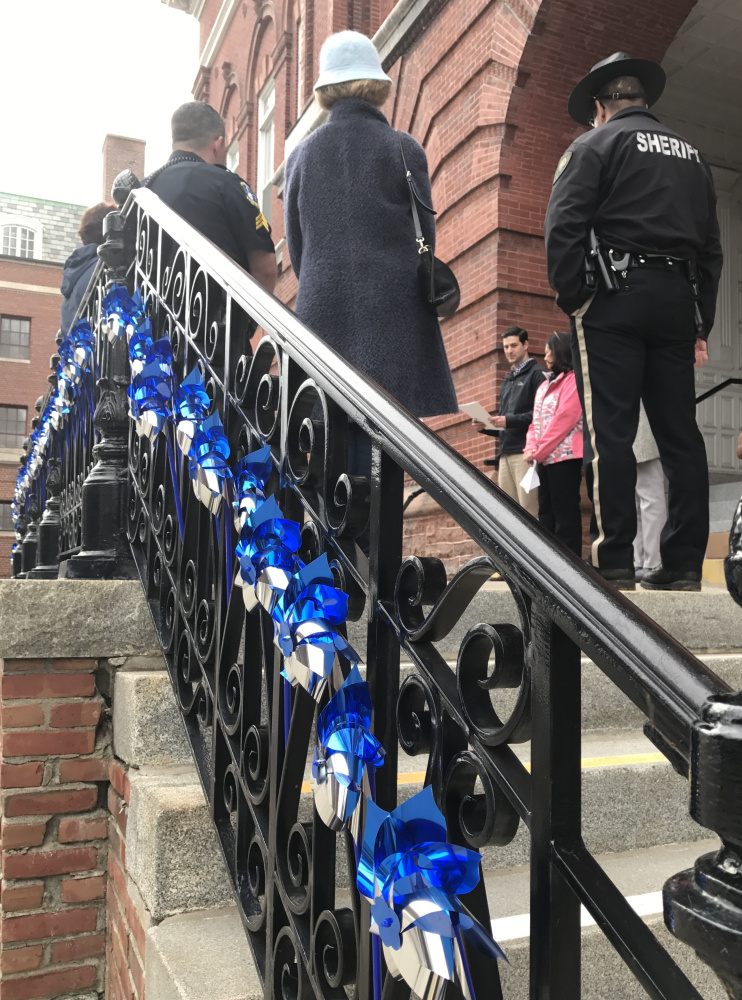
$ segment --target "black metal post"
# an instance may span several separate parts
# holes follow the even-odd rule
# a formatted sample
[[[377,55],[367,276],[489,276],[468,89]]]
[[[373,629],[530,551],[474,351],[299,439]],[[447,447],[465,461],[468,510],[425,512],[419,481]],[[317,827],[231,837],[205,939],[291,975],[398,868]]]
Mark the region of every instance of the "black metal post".
[[[42,579],[57,579],[59,570],[60,505],[61,481],[60,465],[57,459],[51,459],[48,463],[48,468],[46,485],[47,499],[41,522],[38,528],[38,537],[35,567],[27,573],[29,578]]]
[[[694,727],[691,761],[691,815],[700,825],[716,832],[722,840],[722,850],[704,855],[697,860],[695,866],[669,879],[663,889],[665,922],[672,933],[694,949],[703,960],[715,970],[733,1000],[742,999],[742,794],[742,692],[711,697],[703,708],[702,718]]]
[[[101,359],[101,377],[98,383],[102,391],[93,417],[93,425],[101,438],[92,451],[96,462],[82,488],[82,550],[68,560],[65,572],[67,579],[133,579],[137,575],[126,537],[126,513],[128,462],[128,424],[126,391],[129,383],[128,359],[125,339],[119,338],[104,346]],[[105,243],[97,250],[111,280],[124,283],[133,255],[133,245],[126,238],[126,222],[121,212],[113,212],[104,219]]]

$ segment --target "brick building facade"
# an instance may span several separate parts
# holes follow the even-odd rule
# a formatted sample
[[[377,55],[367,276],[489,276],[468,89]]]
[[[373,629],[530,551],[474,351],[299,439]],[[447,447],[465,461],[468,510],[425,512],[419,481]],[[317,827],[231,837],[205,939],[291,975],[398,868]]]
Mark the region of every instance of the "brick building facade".
[[[64,261],[78,243],[77,230],[84,206],[63,203],[11,194],[0,194],[0,232],[2,236],[0,263],[0,577],[10,576],[10,550],[14,539],[10,511],[23,439],[30,433],[35,400],[46,391],[50,357],[55,351],[62,299],[59,291]]]
[[[573,84],[600,58],[618,49],[667,62],[671,78],[660,108],[670,122],[710,155],[718,181],[728,189],[726,239],[728,266],[721,313],[726,357],[720,347],[700,380],[715,381],[739,369],[739,304],[740,184],[742,133],[727,104],[724,124],[708,128],[723,100],[737,102],[724,82],[739,76],[742,56],[740,13],[733,0],[660,0],[648,6],[634,1],[620,10],[572,0],[400,0],[264,0],[162,0],[200,19],[201,56],[193,93],[219,110],[226,119],[231,166],[255,186],[271,217],[279,258],[278,295],[290,305],[297,291],[283,237],[281,201],[284,157],[323,119],[311,98],[322,41],[332,32],[351,27],[372,36],[395,86],[384,110],[394,127],[410,131],[426,148],[437,211],[437,253],[455,267],[462,289],[462,307],[442,328],[460,402],[477,400],[493,411],[506,367],[498,336],[513,322],[526,326],[537,355],[554,329],[566,329],[567,319],[556,309],[546,276],[542,227],[554,169],[561,153],[582,130],[567,116],[566,101]],[[407,530],[411,541],[425,536],[452,568],[475,551],[424,497],[410,505]],[[711,468],[721,476],[740,476],[731,444],[731,429],[739,427],[737,396],[718,396],[703,417]],[[492,440],[472,432],[468,418],[457,415],[432,419],[429,424],[478,467],[492,455]],[[710,57],[706,39],[714,35],[722,59]],[[710,96],[698,105],[699,87]]]
[[[0,578],[10,576],[10,553],[14,537],[10,515],[10,502],[13,496],[23,440],[31,431],[31,422],[35,415],[34,402],[46,392],[50,358],[56,351],[56,336],[59,329],[62,299],[60,288],[65,260],[80,242],[77,234],[81,217],[87,206],[64,203],[20,195],[0,193],[0,373]],[[127,166],[140,176],[144,174],[144,141],[108,134],[103,145],[103,178],[101,200],[110,201],[111,180]]]

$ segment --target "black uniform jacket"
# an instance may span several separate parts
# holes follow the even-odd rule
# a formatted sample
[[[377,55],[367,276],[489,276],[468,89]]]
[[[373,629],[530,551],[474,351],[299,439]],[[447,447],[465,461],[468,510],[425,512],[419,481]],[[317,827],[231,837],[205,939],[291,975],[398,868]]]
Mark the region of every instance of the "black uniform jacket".
[[[145,180],[143,184],[151,189],[170,207],[226,253],[238,264],[249,272],[248,253],[254,250],[273,252],[274,247],[269,226],[250,187],[234,173],[219,165],[208,164],[196,154],[188,151],[175,150],[165,165]]]
[[[511,371],[503,381],[500,393],[500,415],[506,416],[506,427],[499,432],[499,454],[517,454],[523,452],[528,428],[532,421],[534,400],[537,388],[546,376],[546,371],[538,365],[535,359],[529,359],[525,367],[516,374]]]
[[[722,264],[714,185],[710,169],[698,151],[644,108],[630,107],[615,114],[609,121],[576,139],[559,162],[545,219],[546,252],[550,284],[557,293],[557,304],[570,315],[591,295],[584,282],[584,262],[590,227],[594,228],[603,248],[697,260],[700,278],[699,306],[707,333],[713,325],[717,290]]]

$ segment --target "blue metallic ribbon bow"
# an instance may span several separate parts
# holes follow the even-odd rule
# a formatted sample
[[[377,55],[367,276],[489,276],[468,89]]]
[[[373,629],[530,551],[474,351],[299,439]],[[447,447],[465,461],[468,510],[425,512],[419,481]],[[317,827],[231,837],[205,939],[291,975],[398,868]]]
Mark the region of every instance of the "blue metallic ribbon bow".
[[[317,721],[317,745],[314,751],[311,780],[315,805],[322,821],[333,831],[345,830],[352,818],[358,819],[360,811],[357,807],[363,793],[370,795],[367,768],[383,766],[384,750],[371,731],[372,707],[369,686],[362,678],[355,664],[343,684],[320,714]]]
[[[403,979],[418,996],[440,1000],[447,981],[456,980],[466,1000],[476,1000],[463,944],[463,938],[492,960],[506,957],[491,935],[468,911],[456,895],[469,892],[479,883],[481,858],[477,852],[447,843],[445,821],[428,786],[388,814],[368,800],[362,848],[357,873],[358,890],[371,901],[371,932],[381,939],[388,969],[394,978]]]

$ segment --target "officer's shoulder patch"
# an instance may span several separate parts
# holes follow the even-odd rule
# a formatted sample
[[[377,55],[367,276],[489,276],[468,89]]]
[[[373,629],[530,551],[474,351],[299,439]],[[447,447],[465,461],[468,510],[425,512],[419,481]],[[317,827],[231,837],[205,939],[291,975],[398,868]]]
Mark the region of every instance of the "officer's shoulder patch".
[[[248,201],[255,207],[260,207],[256,196],[248,184],[244,181],[240,181],[241,186],[243,190]]]
[[[556,168],[553,179],[553,185],[557,181],[568,165],[572,157],[572,151],[568,150],[561,157]]]

